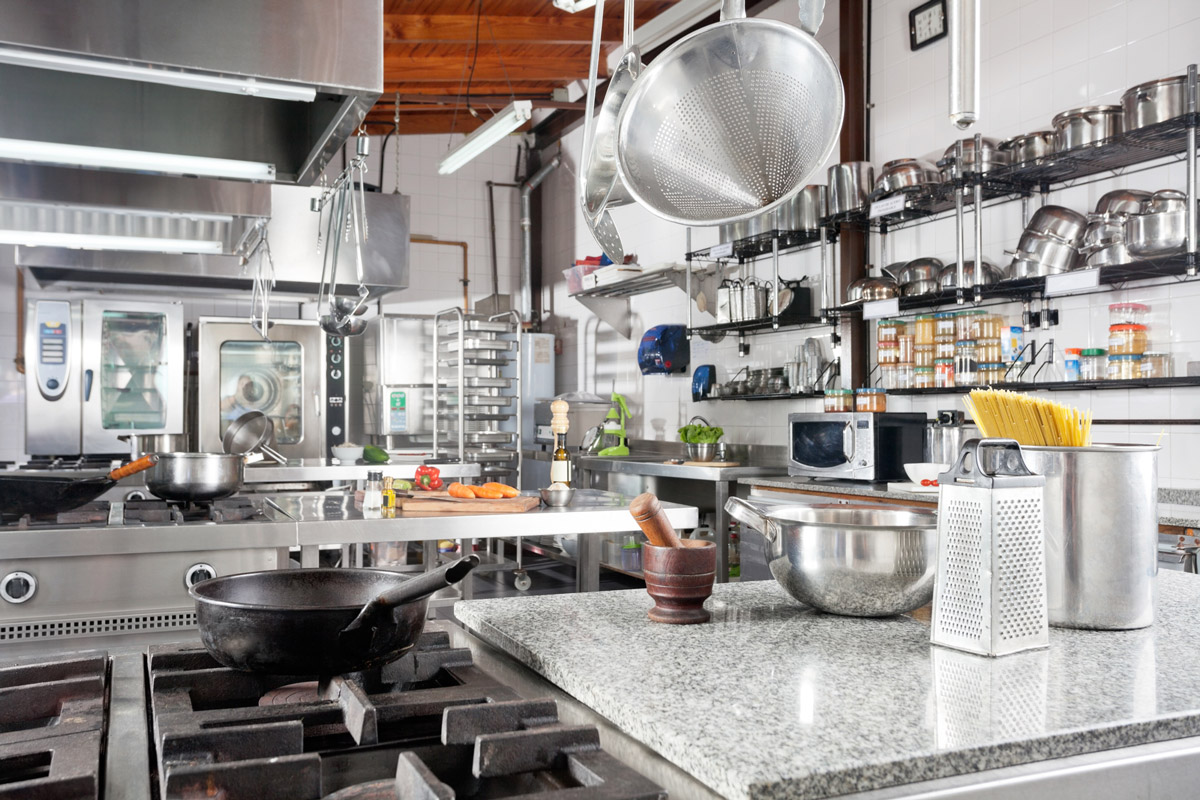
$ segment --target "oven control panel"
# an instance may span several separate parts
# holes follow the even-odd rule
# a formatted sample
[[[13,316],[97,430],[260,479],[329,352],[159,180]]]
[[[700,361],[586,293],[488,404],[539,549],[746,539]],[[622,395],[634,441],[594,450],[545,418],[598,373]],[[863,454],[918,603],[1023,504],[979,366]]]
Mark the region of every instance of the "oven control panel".
[[[331,457],[331,446],[345,441],[346,419],[345,399],[346,393],[346,345],[344,337],[328,334],[326,345],[326,371],[325,382],[326,386],[325,441],[325,457]]]
[[[39,301],[36,305],[36,350],[37,354],[36,371],[37,384],[42,395],[49,400],[56,400],[62,396],[66,388],[69,366],[68,349],[71,330],[71,310],[69,301]]]

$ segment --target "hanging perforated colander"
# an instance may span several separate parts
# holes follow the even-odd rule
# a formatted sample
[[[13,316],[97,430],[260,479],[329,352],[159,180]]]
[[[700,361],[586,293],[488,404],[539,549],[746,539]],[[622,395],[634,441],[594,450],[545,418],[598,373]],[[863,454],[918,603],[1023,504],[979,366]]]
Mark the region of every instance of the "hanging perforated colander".
[[[629,92],[618,123],[618,175],[634,199],[660,217],[680,224],[712,226],[742,220],[772,209],[800,190],[826,161],[837,142],[843,116],[844,96],[841,78],[832,59],[809,32],[782,22],[745,18],[745,0],[723,0],[721,21],[679,40],[646,67]],[[812,15],[806,22],[815,32]]]

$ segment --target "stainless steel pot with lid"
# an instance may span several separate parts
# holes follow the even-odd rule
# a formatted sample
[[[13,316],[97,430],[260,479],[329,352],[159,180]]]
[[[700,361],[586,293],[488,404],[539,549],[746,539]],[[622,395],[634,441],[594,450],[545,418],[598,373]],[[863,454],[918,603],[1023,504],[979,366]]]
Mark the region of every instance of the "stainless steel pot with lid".
[[[1122,95],[1121,104],[1124,130],[1129,131],[1175,118],[1186,113],[1187,107],[1187,75],[1180,75],[1147,82],[1130,88]]]
[[[999,145],[1000,151],[1006,154],[1007,159],[1009,164],[1036,164],[1054,153],[1054,131],[1038,131],[1016,136],[1004,141]]]
[[[1098,143],[1116,136],[1122,132],[1122,106],[1112,105],[1098,105],[1078,108],[1062,112],[1053,118],[1052,123],[1055,133],[1055,152],[1063,152],[1074,148]]]
[[[981,137],[981,146],[977,155],[974,138],[961,140],[962,146],[962,165],[957,164],[956,154],[957,142],[949,146],[944,153],[943,160],[939,162],[942,180],[957,178],[968,172],[983,174],[990,172],[994,167],[1009,163],[1009,154],[1000,149],[998,140],[988,137]]]
[[[915,189],[940,182],[940,174],[934,165],[924,160],[911,158],[904,158],[886,162],[883,166],[874,184],[874,194],[882,196],[909,189]]]
[[[868,162],[856,161],[836,164],[828,169],[828,202],[830,215],[839,215],[863,209],[872,190],[874,179],[873,166]]]
[[[890,616],[919,608],[932,600],[937,557],[937,519],[933,510],[904,510],[871,506],[820,505],[755,505],[739,498],[730,498],[724,507],[736,521],[761,533],[767,541],[767,559],[772,575],[795,600],[828,613],[864,617]]]

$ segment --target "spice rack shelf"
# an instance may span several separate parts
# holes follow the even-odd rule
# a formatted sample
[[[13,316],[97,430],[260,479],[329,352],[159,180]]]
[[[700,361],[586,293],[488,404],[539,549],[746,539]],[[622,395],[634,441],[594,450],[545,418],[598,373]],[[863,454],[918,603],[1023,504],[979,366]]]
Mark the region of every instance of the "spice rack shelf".
[[[1200,387],[1200,376],[1176,376],[1172,377],[1120,380],[1074,381],[1043,382],[1039,383],[1009,382],[996,384],[991,388],[1025,391],[1072,391]],[[912,389],[887,389],[888,396],[962,394],[978,389],[989,388],[985,386],[957,386],[951,387]]]
[[[774,241],[778,238],[778,250],[781,255],[811,248],[820,245],[824,232],[826,241],[833,243],[837,238],[836,230],[829,225],[817,231],[797,231],[773,230],[685,254],[688,260],[706,262],[732,260],[742,263],[774,252]]]
[[[744,395],[724,395],[716,397],[711,396],[703,399],[706,401],[755,401],[801,399],[810,399],[822,397],[822,393],[813,392],[809,393],[800,393],[778,392],[780,393]]]
[[[762,332],[775,332],[829,324],[826,320],[816,316],[795,318],[781,318],[776,325],[770,316],[748,321],[724,323],[690,328],[688,333],[698,335],[704,338],[711,338],[722,337],[726,334],[733,333],[740,334]]]

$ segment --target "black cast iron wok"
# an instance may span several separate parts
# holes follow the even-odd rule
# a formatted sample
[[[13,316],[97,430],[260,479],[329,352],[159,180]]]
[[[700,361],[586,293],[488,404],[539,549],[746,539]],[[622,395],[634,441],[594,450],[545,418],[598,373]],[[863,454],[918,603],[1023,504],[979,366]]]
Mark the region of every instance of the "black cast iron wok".
[[[30,475],[17,472],[0,475],[0,513],[18,515],[55,513],[74,509],[97,498],[121,479],[153,467],[157,462],[157,456],[152,454],[115,469],[105,475],[82,478],[76,477],[67,472],[61,475]]]
[[[333,676],[390,662],[411,649],[423,630],[430,594],[461,581],[480,561],[472,554],[436,570],[403,581],[396,572],[366,569],[295,569],[236,574],[196,583],[189,591],[195,601],[203,646],[218,662],[233,669],[274,674]]]

